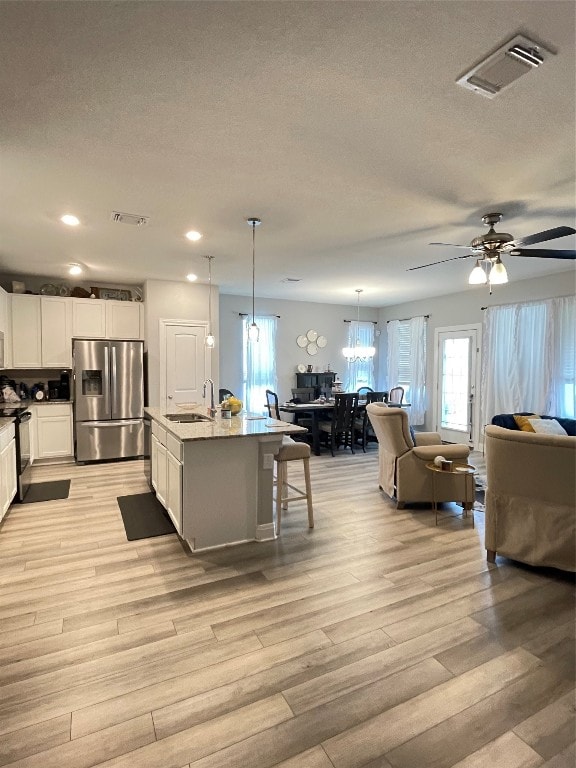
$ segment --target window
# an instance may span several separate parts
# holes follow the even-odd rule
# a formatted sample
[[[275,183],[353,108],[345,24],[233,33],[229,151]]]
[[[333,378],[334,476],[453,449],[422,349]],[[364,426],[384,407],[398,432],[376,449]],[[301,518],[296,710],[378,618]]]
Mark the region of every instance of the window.
[[[531,411],[538,414],[575,418],[576,404],[575,356],[576,352],[576,300],[573,296],[518,304],[491,307],[486,310],[484,321],[483,383],[482,396],[483,420],[488,423],[496,413],[511,413],[519,411]]]
[[[406,320],[393,320],[388,323],[387,387],[402,386],[404,390],[404,401],[411,404],[410,420],[412,424],[419,425],[424,423],[425,411],[426,339],[426,319],[423,315]]]
[[[357,360],[347,363],[347,370],[345,382],[345,389],[350,392],[357,391],[360,386],[368,386],[374,389],[374,358],[371,357],[363,360]],[[364,347],[375,347],[375,327],[373,322],[351,321],[349,325],[347,347],[354,347],[358,345]]]
[[[276,347],[277,317],[256,316],[255,321],[260,330],[258,342],[251,342],[248,338],[248,329],[252,321],[252,317],[244,319],[243,326],[243,402],[246,410],[258,414],[266,412],[266,389],[277,390],[276,367],[275,363]]]

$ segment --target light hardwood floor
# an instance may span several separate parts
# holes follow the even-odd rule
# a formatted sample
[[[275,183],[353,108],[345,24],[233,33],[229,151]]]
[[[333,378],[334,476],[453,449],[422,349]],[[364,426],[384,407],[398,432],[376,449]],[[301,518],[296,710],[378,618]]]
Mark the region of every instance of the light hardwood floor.
[[[537,768],[573,768],[575,760],[574,681],[574,579],[571,575],[533,569],[498,558],[498,567],[487,565],[483,545],[483,515],[476,513],[476,528],[461,518],[445,519],[435,528],[433,511],[423,506],[399,511],[377,488],[377,450],[372,446],[366,454],[313,457],[311,463],[316,528],[308,531],[305,502],[291,505],[283,520],[282,538],[274,543],[250,544],[197,556],[186,554],[175,534],[128,543],[115,497],[146,491],[141,462],[35,468],[34,481],[71,477],[71,491],[68,500],[13,506],[0,530],[0,765],[41,768],[129,767],[134,768],[360,768]]]

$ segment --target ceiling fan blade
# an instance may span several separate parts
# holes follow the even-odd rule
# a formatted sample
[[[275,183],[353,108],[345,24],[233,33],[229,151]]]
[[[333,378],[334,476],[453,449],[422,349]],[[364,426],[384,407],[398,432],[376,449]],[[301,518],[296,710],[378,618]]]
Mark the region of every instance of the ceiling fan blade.
[[[433,242],[428,245],[439,246],[457,247],[462,248],[470,248],[470,246],[468,245],[456,244],[443,243]]]
[[[566,259],[572,260],[576,259],[576,250],[564,250],[542,249],[514,249],[507,255],[529,257]]]
[[[427,264],[415,267],[409,268],[405,271],[412,271],[427,267],[434,266],[438,264],[444,263],[449,261],[461,259],[468,258],[473,256],[473,254],[467,254],[462,256],[458,256],[442,260]]]
[[[530,235],[525,237],[514,240],[510,243],[507,243],[506,246],[516,248],[564,237],[576,233],[576,230],[570,227],[562,226]]]

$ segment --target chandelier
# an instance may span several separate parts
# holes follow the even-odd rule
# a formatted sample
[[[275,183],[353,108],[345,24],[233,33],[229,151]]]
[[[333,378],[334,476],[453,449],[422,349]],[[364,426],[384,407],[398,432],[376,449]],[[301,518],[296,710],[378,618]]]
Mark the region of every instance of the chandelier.
[[[375,347],[371,346],[370,347],[362,345],[358,336],[360,320],[360,294],[363,292],[362,289],[355,289],[357,294],[357,337],[355,346],[351,347],[345,347],[341,350],[343,355],[349,363],[355,362],[357,361],[364,362],[373,358],[376,351]]]

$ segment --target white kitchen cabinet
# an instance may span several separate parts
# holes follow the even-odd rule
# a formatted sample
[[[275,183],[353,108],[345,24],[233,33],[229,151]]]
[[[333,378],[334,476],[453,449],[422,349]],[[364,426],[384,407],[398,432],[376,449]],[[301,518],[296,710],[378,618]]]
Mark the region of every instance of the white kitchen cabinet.
[[[138,339],[142,338],[142,304],[134,302],[109,300],[105,302],[106,306],[106,337],[110,339]]]
[[[17,368],[61,367],[66,368],[71,367],[71,307],[69,298],[59,297],[50,297],[13,294],[11,304],[12,367]]]
[[[169,433],[160,425],[153,421],[152,425],[151,448],[151,481],[157,497],[168,513],[176,529],[180,534],[182,527],[182,442]]]
[[[180,533],[182,529],[182,463],[168,450],[166,454],[167,468],[167,498],[166,509],[172,520],[175,526],[176,530]]]
[[[35,411],[32,423],[32,429],[36,432],[31,442],[34,446],[34,453],[35,459],[69,458],[73,456],[72,403],[54,404],[32,406],[31,410]]]
[[[151,441],[151,463],[152,475],[151,477],[152,485],[161,504],[166,508],[167,504],[167,461],[166,457],[167,451],[166,447],[152,434]]]
[[[73,324],[72,333],[74,337],[85,338],[106,338],[106,302],[103,300],[92,299],[72,298]]]
[[[12,364],[13,368],[37,368],[42,366],[41,323],[41,297],[23,294],[13,294],[11,304],[11,330]]]
[[[17,486],[16,459],[15,434],[15,429],[14,424],[10,424],[0,431],[0,520],[4,517],[12,501],[16,494]]]
[[[10,341],[11,335],[10,310],[10,295],[0,286],[0,332],[4,335],[3,354],[3,365],[0,365],[0,368],[7,368],[11,367],[11,345]]]
[[[43,367],[57,367],[70,368],[72,364],[72,348],[71,344],[72,330],[72,305],[69,297],[47,297],[41,296],[41,363]]]

